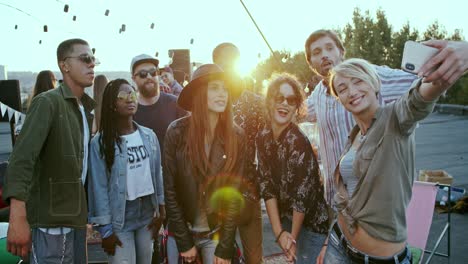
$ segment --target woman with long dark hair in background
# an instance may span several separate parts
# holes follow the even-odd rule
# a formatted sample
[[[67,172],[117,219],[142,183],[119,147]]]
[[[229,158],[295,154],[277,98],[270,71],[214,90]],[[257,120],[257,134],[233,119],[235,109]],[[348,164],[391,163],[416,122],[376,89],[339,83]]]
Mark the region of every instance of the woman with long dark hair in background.
[[[94,110],[94,117],[92,131],[92,135],[96,134],[99,129],[99,127],[101,116],[101,110],[102,98],[104,90],[106,86],[109,81],[105,75],[97,75],[95,78],[93,88],[93,98],[97,104]]]
[[[30,105],[33,99],[33,98],[42,93],[55,88],[57,81],[57,80],[53,72],[49,70],[46,70],[42,71],[37,75],[35,84],[32,93],[29,97],[27,104],[28,109]],[[18,136],[22,128],[24,120],[20,119],[20,121],[16,124],[15,131],[15,136]]]
[[[53,72],[49,70],[43,70],[37,75],[35,84],[31,95],[28,102],[28,108],[31,103],[32,99],[36,96],[40,94],[56,87],[57,80]]]

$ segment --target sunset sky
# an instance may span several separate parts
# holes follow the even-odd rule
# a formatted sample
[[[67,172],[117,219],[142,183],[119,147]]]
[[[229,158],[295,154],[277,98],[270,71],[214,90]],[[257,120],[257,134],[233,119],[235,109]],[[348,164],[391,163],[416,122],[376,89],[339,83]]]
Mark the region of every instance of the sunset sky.
[[[128,70],[132,57],[142,53],[154,54],[158,52],[161,63],[166,64],[168,60],[167,50],[174,48],[191,48],[191,60],[205,63],[210,62],[212,49],[218,44],[226,41],[235,43],[241,50],[241,66],[245,72],[255,67],[259,60],[258,53],[264,59],[269,56],[269,51],[241,4],[239,0],[136,0],[128,1],[106,0],[0,0],[0,65],[6,65],[9,71],[39,71],[45,69],[58,70],[56,63],[56,47],[64,39],[78,37],[85,39],[96,49],[96,55],[102,63],[96,71]],[[385,11],[388,21],[397,30],[407,21],[421,32],[436,19],[451,33],[457,28],[463,30],[464,38],[468,36],[468,20],[466,16],[468,1],[464,0],[437,1],[429,0],[394,0],[390,1],[378,0],[355,1],[347,0],[330,0],[326,1],[298,0],[279,1],[275,0],[244,0],[274,50],[288,50],[294,52],[303,50],[304,41],[312,31],[322,28],[340,28],[351,21],[353,9],[358,6],[362,11],[369,10],[374,15],[379,6]],[[126,31],[119,35],[119,29],[122,24],[126,24]],[[65,3],[69,5],[68,13],[63,12]],[[48,25],[48,32],[43,32],[43,25]],[[110,9],[109,16],[104,15],[106,9]],[[155,23],[154,29],[150,29],[151,23]],[[193,45],[189,42],[194,39]]]

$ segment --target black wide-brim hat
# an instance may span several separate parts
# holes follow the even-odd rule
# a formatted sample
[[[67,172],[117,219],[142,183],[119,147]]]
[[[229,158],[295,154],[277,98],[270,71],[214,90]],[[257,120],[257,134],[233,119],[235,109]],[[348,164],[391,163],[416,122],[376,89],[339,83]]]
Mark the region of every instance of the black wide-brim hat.
[[[209,81],[214,80],[225,80],[226,76],[224,72],[218,65],[214,64],[204,64],[199,67],[194,71],[192,75],[192,79],[182,90],[177,100],[177,104],[182,108],[187,111],[191,111],[193,103],[193,99],[195,91],[201,88],[202,85],[206,85]]]

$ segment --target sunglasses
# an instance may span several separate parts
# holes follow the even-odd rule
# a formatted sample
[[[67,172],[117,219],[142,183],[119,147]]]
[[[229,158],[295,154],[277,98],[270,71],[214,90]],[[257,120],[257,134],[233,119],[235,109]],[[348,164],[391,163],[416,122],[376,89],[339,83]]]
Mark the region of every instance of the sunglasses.
[[[298,102],[298,100],[296,96],[294,96],[284,97],[283,95],[279,95],[274,98],[276,99],[274,99],[277,104],[280,104],[284,102],[284,100],[286,100],[288,105],[293,106],[297,106]]]
[[[155,77],[158,73],[158,69],[154,68],[153,69],[147,70],[142,70],[134,74],[134,76],[138,75],[139,77],[143,79],[147,77],[149,73],[152,77]]]
[[[132,101],[136,102],[137,100],[137,96],[135,91],[128,92],[122,91],[120,91],[117,96],[117,99],[124,101]]]
[[[95,63],[93,64],[97,65],[101,64],[100,63],[98,59],[94,56],[85,54],[87,55],[82,54],[84,55],[74,56],[69,56],[64,58],[64,60],[68,59],[69,58],[74,58],[78,59],[83,62],[87,64]]]

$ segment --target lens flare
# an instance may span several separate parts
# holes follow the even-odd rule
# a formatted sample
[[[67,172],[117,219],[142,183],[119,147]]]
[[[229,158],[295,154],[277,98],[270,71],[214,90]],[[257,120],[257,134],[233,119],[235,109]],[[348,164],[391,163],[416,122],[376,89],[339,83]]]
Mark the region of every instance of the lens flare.
[[[234,207],[238,210],[242,210],[245,206],[245,201],[242,195],[239,190],[233,187],[221,187],[213,192],[210,198],[210,207],[220,215],[226,215],[227,209]]]

